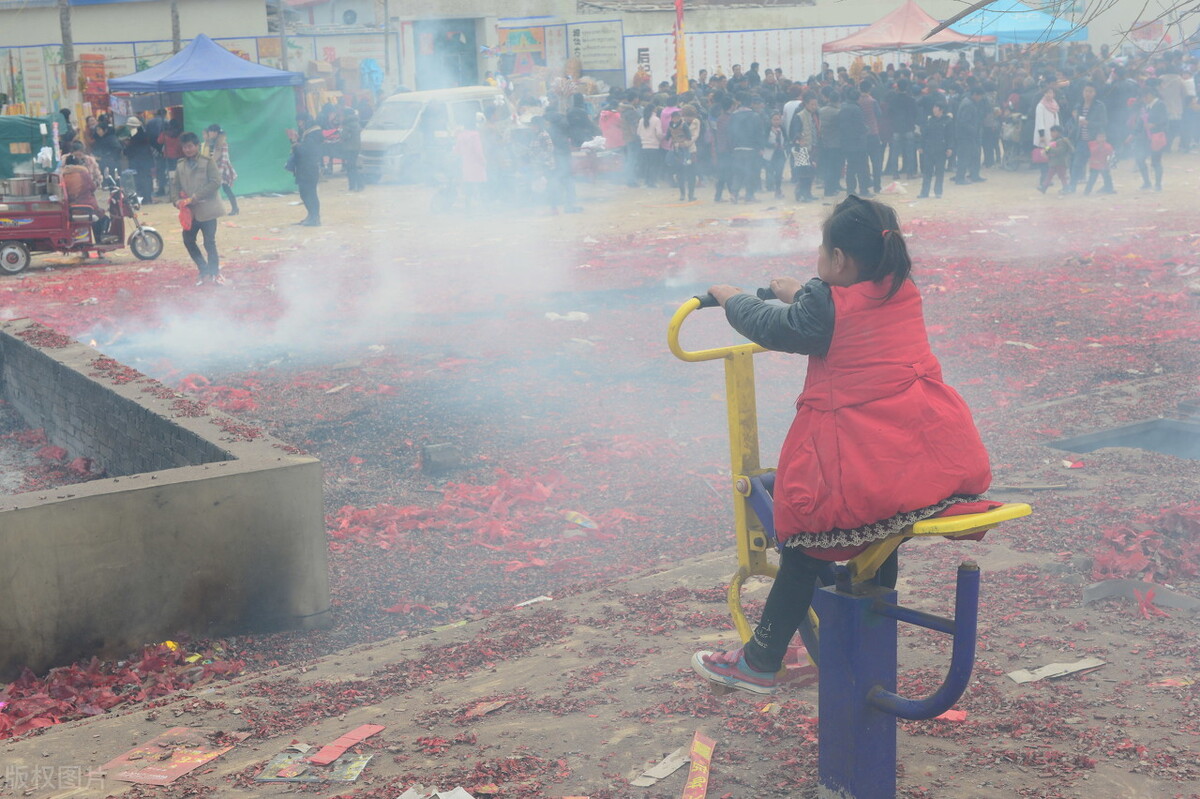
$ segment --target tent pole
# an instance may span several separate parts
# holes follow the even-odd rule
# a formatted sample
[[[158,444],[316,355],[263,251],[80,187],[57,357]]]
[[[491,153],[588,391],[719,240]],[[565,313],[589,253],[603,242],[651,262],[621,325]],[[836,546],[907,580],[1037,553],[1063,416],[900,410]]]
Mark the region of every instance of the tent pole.
[[[286,35],[286,15],[284,5],[284,0],[278,0],[278,23],[280,47],[280,59],[281,69],[285,71],[289,71],[289,65]]]
[[[383,25],[385,68],[385,81],[389,89],[392,85],[391,76],[391,44],[390,17],[389,0],[383,0],[383,12],[384,18]]]

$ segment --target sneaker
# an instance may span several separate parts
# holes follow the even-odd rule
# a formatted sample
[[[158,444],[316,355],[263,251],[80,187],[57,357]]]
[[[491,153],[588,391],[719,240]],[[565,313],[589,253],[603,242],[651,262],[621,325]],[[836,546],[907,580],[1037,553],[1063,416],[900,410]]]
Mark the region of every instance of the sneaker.
[[[215,285],[219,285],[223,286],[228,285],[228,281],[226,279],[223,274],[218,274],[211,280]]]
[[[1043,185],[1039,185],[1038,187],[1038,191],[1043,194],[1045,194],[1047,190],[1048,187]]]
[[[719,685],[759,694],[769,695],[774,693],[777,680],[775,672],[761,672],[753,670],[748,666],[741,648],[729,652],[698,651],[694,654],[691,661],[693,670],[698,674]]]
[[[198,278],[194,285],[196,286],[200,286],[204,285],[206,281],[204,277],[202,276]]]

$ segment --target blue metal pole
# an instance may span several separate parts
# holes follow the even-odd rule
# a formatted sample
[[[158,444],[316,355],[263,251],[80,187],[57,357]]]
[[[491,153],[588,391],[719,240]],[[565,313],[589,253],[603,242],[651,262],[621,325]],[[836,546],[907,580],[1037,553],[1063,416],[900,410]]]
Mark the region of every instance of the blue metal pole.
[[[860,594],[841,593],[831,586],[817,590],[812,603],[820,617],[819,748],[819,796],[835,799],[894,799],[896,788],[896,723],[894,715],[864,700],[875,686],[894,692],[896,685],[897,655],[896,620],[872,611],[876,601],[895,604],[896,591],[877,586],[862,586]]]
[[[975,655],[980,574],[977,564],[968,560],[959,566],[956,585],[955,616],[953,620],[953,642],[950,669],[944,682],[935,693],[923,699],[908,699],[894,694],[894,688],[881,685],[871,688],[866,696],[868,703],[881,710],[899,717],[912,720],[933,718],[950,709],[961,696],[969,683]],[[874,608],[875,612],[894,618],[904,616],[903,620],[922,626],[944,631],[942,623],[948,621],[939,617],[930,617],[935,623],[926,624],[912,615],[915,611],[880,602]],[[822,620],[821,629],[823,634],[825,625]]]

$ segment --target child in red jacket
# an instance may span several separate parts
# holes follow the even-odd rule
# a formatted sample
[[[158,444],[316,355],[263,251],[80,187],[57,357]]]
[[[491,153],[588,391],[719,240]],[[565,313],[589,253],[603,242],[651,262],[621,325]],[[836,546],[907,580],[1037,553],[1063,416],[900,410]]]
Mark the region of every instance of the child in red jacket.
[[[829,562],[851,559],[871,544],[961,502],[975,501],[991,482],[988,457],[964,400],[942,381],[940,365],[929,349],[919,292],[910,279],[911,263],[893,208],[851,195],[826,220],[817,262],[818,277],[804,284],[790,277],[773,280],[770,287],[785,306],[770,305],[729,285],[715,285],[709,291],[725,309],[728,321],[740,334],[769,349],[808,355],[808,373],[795,418],[782,447],[774,486],[774,524],[782,548],[779,569],[752,640],[733,652],[696,652],[692,668],[713,682],[757,693],[771,693],[789,643],[808,611],[819,573]],[[880,574],[894,587],[895,562]]]

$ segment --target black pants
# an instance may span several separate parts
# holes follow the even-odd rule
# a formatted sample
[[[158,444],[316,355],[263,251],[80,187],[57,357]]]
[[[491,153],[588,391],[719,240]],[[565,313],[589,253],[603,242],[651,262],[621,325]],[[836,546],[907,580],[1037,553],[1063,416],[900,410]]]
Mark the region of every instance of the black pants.
[[[762,616],[750,641],[745,644],[744,653],[751,668],[759,671],[776,672],[781,667],[790,642],[808,613],[818,579],[830,575],[831,563],[811,557],[802,548],[784,547],[780,557],[779,569],[766,601]],[[879,584],[894,589],[898,571],[897,552],[893,552],[878,571]]]
[[[883,164],[883,155],[884,147],[883,143],[878,135],[868,134],[868,148],[867,153],[870,163],[870,169],[871,179],[875,192],[881,191]]]
[[[961,182],[968,179],[977,180],[981,177],[980,172],[981,145],[979,139],[972,138],[958,140],[956,153],[957,159],[956,181]]]
[[[1155,179],[1155,185],[1161,189],[1163,172],[1162,158],[1163,150],[1151,151],[1148,146],[1142,146],[1138,150],[1136,157],[1138,168],[1143,179],[1143,189],[1151,186],[1150,176],[1147,166],[1147,157],[1150,161],[1150,166],[1153,170]]]
[[[848,193],[869,194],[871,190],[871,181],[869,165],[869,156],[867,150],[844,150],[846,165],[846,189]]]
[[[934,191],[937,196],[942,196],[946,162],[946,156],[943,152],[935,155],[927,151],[922,154],[921,164],[923,177],[922,188],[920,196],[928,196],[931,184],[934,183]]]
[[[1111,170],[1107,169],[1101,170],[1091,169],[1089,175],[1084,193],[1090,194],[1098,177],[1103,177],[1103,191],[1111,193],[1114,189],[1111,174]]]
[[[147,202],[151,200],[153,193],[153,170],[154,162],[152,157],[131,162],[130,167],[135,171],[134,180],[137,195]]]
[[[719,152],[716,157],[716,178],[715,193],[714,197],[715,201],[720,201],[723,196],[723,192],[727,189],[730,191],[731,195],[736,196],[733,186],[732,171],[732,152]]]
[[[222,189],[223,193],[230,203],[232,213],[236,215],[239,213],[239,208],[236,197],[230,185],[222,183]]]
[[[317,185],[318,181],[316,179],[310,180],[297,180],[298,191],[308,213],[306,220],[320,221],[320,203],[317,191]]]
[[[344,169],[347,175],[349,191],[358,191],[364,189],[364,184],[360,174],[359,165],[359,151],[356,150],[351,152],[346,152],[343,157]]]
[[[156,154],[155,159],[155,168],[158,196],[165,196],[168,192],[170,181],[170,172],[173,171],[176,161],[167,158],[161,154]]]
[[[219,273],[219,258],[216,245],[216,236],[217,220],[213,219],[202,222],[193,221],[191,229],[183,231],[183,244],[197,266],[201,277],[216,277]],[[205,251],[208,258],[203,257],[197,244],[197,237],[199,233],[203,233]]]
[[[734,150],[732,154],[733,164],[733,175],[730,186],[731,193],[736,197],[740,191],[745,193],[743,199],[750,201],[755,199],[755,191],[757,190],[762,163],[761,155],[758,150],[749,148],[739,148]]]
[[[686,161],[676,160],[675,174],[679,191],[680,200],[693,200],[695,195],[696,175],[696,166],[694,154],[687,157]]]
[[[818,156],[818,166],[822,173],[824,188],[824,196],[832,196],[838,194],[842,190],[841,183],[841,177],[845,160],[844,152],[839,148],[824,144],[820,149]]]

